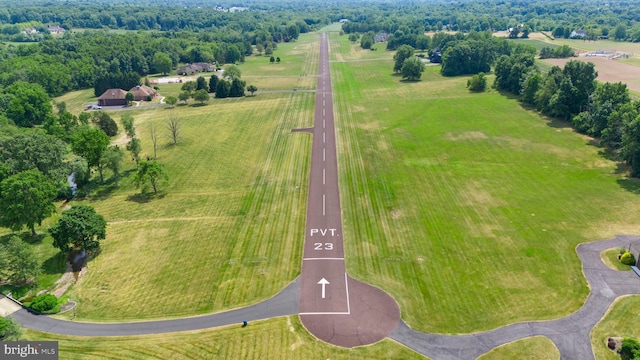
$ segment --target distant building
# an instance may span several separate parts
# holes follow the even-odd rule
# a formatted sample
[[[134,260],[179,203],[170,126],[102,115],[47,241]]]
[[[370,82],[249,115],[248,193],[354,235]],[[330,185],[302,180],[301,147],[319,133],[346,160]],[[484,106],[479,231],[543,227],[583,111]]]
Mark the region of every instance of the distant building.
[[[384,32],[381,32],[377,34],[374,39],[374,43],[384,42],[388,40],[389,36],[389,34]]]
[[[586,31],[582,30],[575,30],[571,32],[570,37],[571,38],[585,38],[587,35]]]
[[[344,24],[344,23],[348,23],[350,21],[347,19],[341,19],[340,18],[339,23]]]
[[[148,86],[144,85],[139,85],[130,89],[129,93],[130,92],[134,95],[135,101],[142,101],[147,100],[148,97],[154,98],[157,94],[156,90]]]
[[[440,49],[441,48],[437,48],[433,49],[430,55],[429,59],[431,63],[441,63],[442,61],[442,53]]]
[[[185,66],[178,68],[176,72],[179,75],[189,75],[193,74],[197,72],[208,72],[215,71],[215,67],[213,64],[200,62],[201,63],[197,63],[189,64]]]
[[[38,34],[38,30],[32,27],[30,27],[23,29],[21,32],[26,35]]]
[[[66,30],[65,29],[61,27],[56,25],[57,26],[49,26],[48,29],[51,34],[64,34]]]
[[[119,89],[109,89],[103,93],[98,99],[98,106],[111,106],[126,105],[126,91]]]

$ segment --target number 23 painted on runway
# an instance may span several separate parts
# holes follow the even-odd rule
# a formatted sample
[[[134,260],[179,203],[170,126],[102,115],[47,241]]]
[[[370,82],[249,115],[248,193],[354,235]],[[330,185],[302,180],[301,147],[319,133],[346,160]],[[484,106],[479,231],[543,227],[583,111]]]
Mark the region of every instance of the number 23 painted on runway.
[[[314,250],[333,250],[333,243],[314,243]]]

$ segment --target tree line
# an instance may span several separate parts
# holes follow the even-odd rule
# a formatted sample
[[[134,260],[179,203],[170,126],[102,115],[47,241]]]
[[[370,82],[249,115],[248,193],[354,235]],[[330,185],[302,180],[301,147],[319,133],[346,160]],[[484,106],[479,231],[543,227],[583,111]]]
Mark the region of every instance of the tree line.
[[[541,113],[566,120],[579,132],[594,137],[618,159],[625,162],[630,168],[631,176],[640,177],[640,101],[631,101],[626,83],[600,83],[595,81],[597,74],[593,63],[574,60],[567,62],[563,68],[554,65],[546,74],[540,73],[530,54],[514,54],[510,56],[503,55],[497,60],[494,71],[496,75],[494,87],[515,94],[525,103],[532,105]]]

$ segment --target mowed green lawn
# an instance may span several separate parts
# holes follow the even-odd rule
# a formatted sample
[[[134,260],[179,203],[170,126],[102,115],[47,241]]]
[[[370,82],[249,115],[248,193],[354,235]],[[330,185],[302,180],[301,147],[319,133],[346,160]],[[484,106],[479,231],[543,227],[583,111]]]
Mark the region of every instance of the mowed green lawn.
[[[283,317],[262,321],[252,322],[245,329],[239,325],[200,331],[129,337],[97,337],[93,338],[51,335],[37,332],[27,332],[27,338],[33,340],[54,340],[59,342],[60,358],[88,360],[93,359],[120,359],[125,360],[138,359],[243,359],[279,360],[284,359],[426,359],[420,355],[391,340],[385,340],[374,345],[352,349],[339,348],[317,340],[305,330],[297,317]]]
[[[120,187],[108,186],[92,192],[86,201],[108,220],[107,238],[102,244],[102,254],[89,264],[89,270],[71,292],[72,298],[79,301],[77,317],[90,320],[122,320],[181,316],[216,311],[250,304],[275,294],[299,274],[306,205],[310,137],[304,134],[290,134],[291,128],[308,127],[312,122],[313,94],[291,93],[268,94],[240,99],[213,100],[206,106],[181,106],[171,109],[164,107],[133,111],[138,135],[142,140],[143,158],[153,154],[149,132],[152,123],[159,135],[157,160],[165,165],[170,178],[169,185],[160,186],[161,194],[151,199],[139,196],[129,176],[121,180]],[[181,124],[179,144],[172,146],[167,128],[167,119],[175,116]],[[127,155],[127,169],[133,171],[133,164]],[[111,181],[111,173],[106,173],[107,180]]]
[[[560,359],[560,355],[554,343],[544,336],[536,336],[515,341],[493,349],[479,357],[478,360],[506,360],[517,359],[540,360],[555,360]]]
[[[347,268],[353,277],[382,287],[398,301],[403,318],[415,329],[443,333],[466,333],[490,329],[515,322],[558,318],[578,310],[589,292],[575,249],[577,244],[611,237],[616,233],[640,233],[638,182],[618,174],[616,164],[599,155],[600,150],[562,123],[543,118],[518,102],[494,91],[480,94],[469,93],[465,88],[467,77],[442,78],[437,67],[427,67],[420,82],[401,82],[399,77],[391,75],[392,61],[348,61],[352,49],[341,45],[341,61],[332,63],[335,110],[336,115]],[[344,42],[348,39],[335,35],[331,40]]]
[[[601,360],[617,360],[621,357],[607,348],[607,343],[608,337],[629,337],[637,340],[640,339],[640,329],[638,329],[636,320],[640,314],[640,296],[627,296],[616,300],[602,320],[595,326],[590,335],[592,348],[596,359]]]

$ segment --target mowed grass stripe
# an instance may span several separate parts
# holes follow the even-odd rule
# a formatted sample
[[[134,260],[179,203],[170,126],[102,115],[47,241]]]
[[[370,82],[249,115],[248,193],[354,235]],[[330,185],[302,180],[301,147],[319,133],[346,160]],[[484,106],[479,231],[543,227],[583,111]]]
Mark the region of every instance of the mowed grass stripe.
[[[77,317],[98,321],[170,317],[199,314],[247,305],[274,295],[298,275],[304,227],[306,188],[297,185],[308,178],[308,153],[311,137],[291,134],[290,129],[312,122],[313,93],[285,93],[219,101],[200,107],[158,108],[137,121],[146,157],[153,153],[148,128],[152,122],[160,135],[158,158],[166,167],[171,180],[168,186],[161,186],[161,196],[150,200],[133,196],[136,192],[129,178],[122,179],[120,188],[108,188],[108,195],[94,193],[88,202],[110,222],[102,253],[90,265],[91,270],[75,287],[71,294],[79,303]],[[167,135],[166,122],[173,115],[181,122],[182,135],[177,145],[172,145]]]
[[[577,243],[610,237],[619,232],[638,232],[638,196],[624,188],[637,189],[637,185],[616,173],[616,164],[599,156],[598,149],[589,145],[589,139],[576,134],[569,128],[522,108],[518,102],[492,91],[482,94],[471,94],[465,89],[466,78],[441,78],[436,67],[427,67],[420,82],[402,82],[391,74],[392,62],[351,61],[351,47],[342,46],[343,62],[332,64],[339,140],[341,188],[343,204],[347,266],[352,276],[385,288],[399,302],[404,319],[417,329],[451,333],[486,330],[517,321],[557,318],[577,310],[586,298],[588,291],[575,250]],[[344,38],[333,36],[332,41],[346,42]]]
[[[385,340],[374,345],[349,349],[336,347],[317,340],[305,330],[297,317],[292,316],[252,322],[245,328],[234,326],[199,331],[130,337],[98,337],[94,338],[63,336],[28,331],[26,337],[31,340],[55,340],[59,342],[60,358],[72,360],[113,359],[125,360],[154,358],[167,359],[329,359],[425,359],[422,356],[391,340]]]

